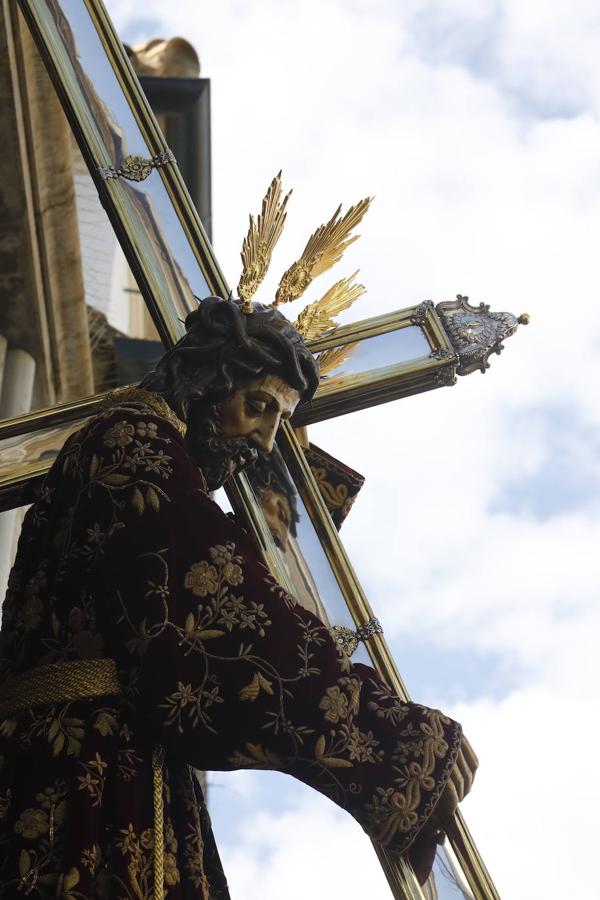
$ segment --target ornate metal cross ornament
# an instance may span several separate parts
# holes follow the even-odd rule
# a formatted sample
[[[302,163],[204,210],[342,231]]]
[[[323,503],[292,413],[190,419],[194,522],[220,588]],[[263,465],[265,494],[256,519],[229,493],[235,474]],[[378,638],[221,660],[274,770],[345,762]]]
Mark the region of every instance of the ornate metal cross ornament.
[[[515,333],[519,324],[528,324],[530,317],[526,314],[517,317],[507,312],[490,312],[490,306],[483,303],[473,307],[468,301],[468,297],[459,294],[455,301],[437,303],[436,311],[459,357],[459,364],[456,370],[458,375],[465,375],[477,370],[484,372],[489,368],[489,358],[492,353],[500,354],[503,349],[503,341]]]
[[[168,164],[176,162],[175,156],[170,149],[165,149],[151,159],[136,155],[130,155],[126,157],[118,168],[112,166],[106,167],[99,167],[98,171],[103,180],[106,180],[121,177],[131,181],[140,182],[148,178],[154,168],[159,168]]]
[[[355,630],[342,626],[336,625],[331,629],[338,644],[345,653],[350,656],[355,652],[358,646],[359,642],[366,642],[373,634],[383,634],[383,629],[378,619],[374,617],[367,621],[364,625]]]

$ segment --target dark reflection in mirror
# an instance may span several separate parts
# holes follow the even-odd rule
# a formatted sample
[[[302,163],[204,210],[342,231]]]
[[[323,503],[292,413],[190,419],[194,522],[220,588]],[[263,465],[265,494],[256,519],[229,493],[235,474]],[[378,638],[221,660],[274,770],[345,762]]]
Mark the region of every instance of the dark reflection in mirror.
[[[261,452],[255,465],[245,471],[257,501],[263,512],[296,600],[319,618],[326,626],[341,625],[354,629],[354,625],[345,600],[334,576],[310,517],[293,481],[279,450],[276,446],[271,454]],[[363,645],[359,645],[352,660],[369,663],[368,655]]]

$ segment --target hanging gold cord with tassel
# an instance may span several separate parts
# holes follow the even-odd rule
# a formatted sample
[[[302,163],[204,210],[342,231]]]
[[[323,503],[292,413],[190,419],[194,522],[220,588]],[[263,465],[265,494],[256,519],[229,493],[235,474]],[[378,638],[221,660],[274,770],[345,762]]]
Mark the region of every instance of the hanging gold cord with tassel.
[[[163,900],[164,894],[164,814],[163,779],[164,749],[157,745],[153,751],[152,761],[153,777],[153,806],[154,820],[153,824],[154,838],[154,874],[153,900]]]

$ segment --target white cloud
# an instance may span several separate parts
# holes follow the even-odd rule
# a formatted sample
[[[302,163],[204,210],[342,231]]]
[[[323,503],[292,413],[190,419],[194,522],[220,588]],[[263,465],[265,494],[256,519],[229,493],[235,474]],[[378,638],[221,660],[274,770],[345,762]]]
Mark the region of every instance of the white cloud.
[[[514,676],[510,694],[497,701],[485,696],[457,710],[483,763],[465,812],[504,898],[589,896],[592,816],[599,799],[587,773],[587,746],[594,746],[598,675],[596,595],[600,572],[597,549],[600,536],[597,371],[600,330],[597,247],[600,212],[600,54],[600,12],[592,0],[490,0],[484,3],[321,2],[174,4],[145,0],[144,17],[157,20],[148,36],[183,34],[199,49],[204,73],[212,79],[215,231],[217,252],[232,285],[239,271],[238,254],[248,211],[257,209],[267,183],[280,166],[294,193],[287,230],[266,293],[299,250],[310,230],[343,200],[375,193],[376,200],[339,275],[358,267],[369,292],[346,319],[464,293],[497,309],[532,313],[532,324],[512,338],[484,378],[475,374],[446,389],[314,428],[315,440],[367,475],[367,483],[342,534],[399,658],[411,634],[424,633],[442,648],[499,655]],[[281,884],[318,898],[322,858],[348,848],[355,856],[351,824],[307,800],[300,810],[254,816],[241,844],[226,856],[238,897],[282,897]],[[111,0],[109,8],[131,39],[140,7],[132,0]]]
[[[357,824],[323,797],[311,792],[281,815],[261,811],[248,817],[234,847],[222,840],[220,848],[232,896],[252,900],[304,900],[307,896],[319,900],[342,896],[351,900],[368,897],[377,900],[389,897],[389,889],[370,842]]]
[[[596,850],[596,813],[600,799],[600,790],[588,767],[589,747],[595,746],[600,736],[597,716],[593,715],[587,698],[579,698],[572,693],[535,688],[520,691],[497,703],[486,700],[452,710],[464,722],[482,760],[477,787],[464,803],[465,814],[502,897],[514,900],[595,896],[593,866]]]

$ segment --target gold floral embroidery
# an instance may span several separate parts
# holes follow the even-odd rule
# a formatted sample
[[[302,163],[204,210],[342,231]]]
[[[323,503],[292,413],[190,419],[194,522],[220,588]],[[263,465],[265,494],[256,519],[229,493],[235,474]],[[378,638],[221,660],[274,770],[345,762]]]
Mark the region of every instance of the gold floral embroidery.
[[[240,700],[245,701],[255,701],[259,695],[261,690],[265,691],[268,695],[273,695],[274,691],[273,692],[272,682],[267,679],[259,672],[256,671],[250,683],[244,687],[240,689],[238,693]]]
[[[48,833],[49,827],[49,821],[47,813],[41,809],[28,808],[21,813],[13,828],[15,832],[22,835],[25,839],[32,840]]]
[[[194,688],[189,684],[178,683],[178,689],[167,696],[161,707],[167,710],[167,717],[166,721],[168,725],[176,725],[179,732],[183,732],[182,718],[185,711],[195,728],[201,723],[210,730],[214,732],[214,728],[210,725],[211,719],[208,710],[215,704],[223,704],[223,699],[220,695],[218,686],[206,689],[201,686]]]
[[[375,752],[375,748],[379,746],[379,742],[374,737],[372,731],[363,732],[355,725],[351,725],[347,745],[350,759],[362,762],[376,763],[381,761],[383,757],[383,751]]]
[[[82,865],[92,874],[94,874],[102,861],[102,854],[100,846],[96,843],[90,848],[83,851],[81,858]]]
[[[225,546],[219,545],[210,548],[210,554],[214,564],[222,568],[222,576],[227,583],[233,586],[237,586],[243,583],[243,576],[239,558],[234,557],[235,544],[229,543]]]
[[[260,769],[276,769],[281,768],[281,761],[277,754],[259,744],[247,743],[245,745],[246,753],[237,751],[228,759],[234,767],[250,767]]]
[[[147,438],[150,440],[156,439],[158,427],[155,422],[145,422],[141,421],[136,424],[135,432],[138,438]]]
[[[348,699],[345,694],[341,692],[340,688],[336,685],[327,689],[325,695],[321,700],[319,704],[319,708],[325,711],[325,719],[334,724],[347,717],[349,708]]]
[[[202,561],[192,565],[190,569],[185,575],[184,586],[191,591],[195,596],[206,597],[207,595],[216,593],[218,586],[217,572],[215,567],[206,561]]]
[[[57,887],[56,897],[60,900],[81,900],[81,894],[72,890],[80,883],[80,875],[77,868],[71,867],[66,875],[61,875]]]
[[[65,749],[68,756],[78,756],[81,749],[81,742],[85,733],[83,726],[83,721],[79,718],[66,715],[70,707],[65,706],[54,716],[52,710],[48,716],[36,720],[33,726],[32,733],[38,732],[46,735],[48,741],[52,746],[53,757],[59,756]]]
[[[418,822],[418,817],[408,797],[403,793],[392,788],[385,789],[377,788],[376,794],[373,798],[370,806],[373,817],[378,826],[374,834],[375,839],[384,846],[390,843],[397,831],[408,832]]]
[[[209,885],[204,866],[204,843],[200,830],[190,826],[190,832],[185,836],[184,857],[184,869],[189,879],[194,887],[202,889],[202,900],[209,900]]]
[[[150,899],[153,882],[154,841],[154,833],[152,828],[144,829],[138,837],[133,824],[129,823],[126,829],[121,829],[119,838],[116,845],[124,855],[129,855],[128,872],[131,886],[135,896],[141,900]],[[180,883],[180,873],[177,860],[178,845],[171,822],[167,822],[165,830],[164,873],[164,885],[171,886]]]
[[[96,752],[95,759],[86,762],[80,761],[79,765],[83,768],[85,774],[78,776],[79,786],[79,790],[86,790],[93,800],[92,806],[101,806],[104,787],[105,777],[104,772],[108,768],[108,764],[102,760],[100,755]]]
[[[134,427],[125,421],[122,421],[110,427],[104,434],[103,444],[110,449],[116,447],[123,448],[127,446],[133,441]]]

